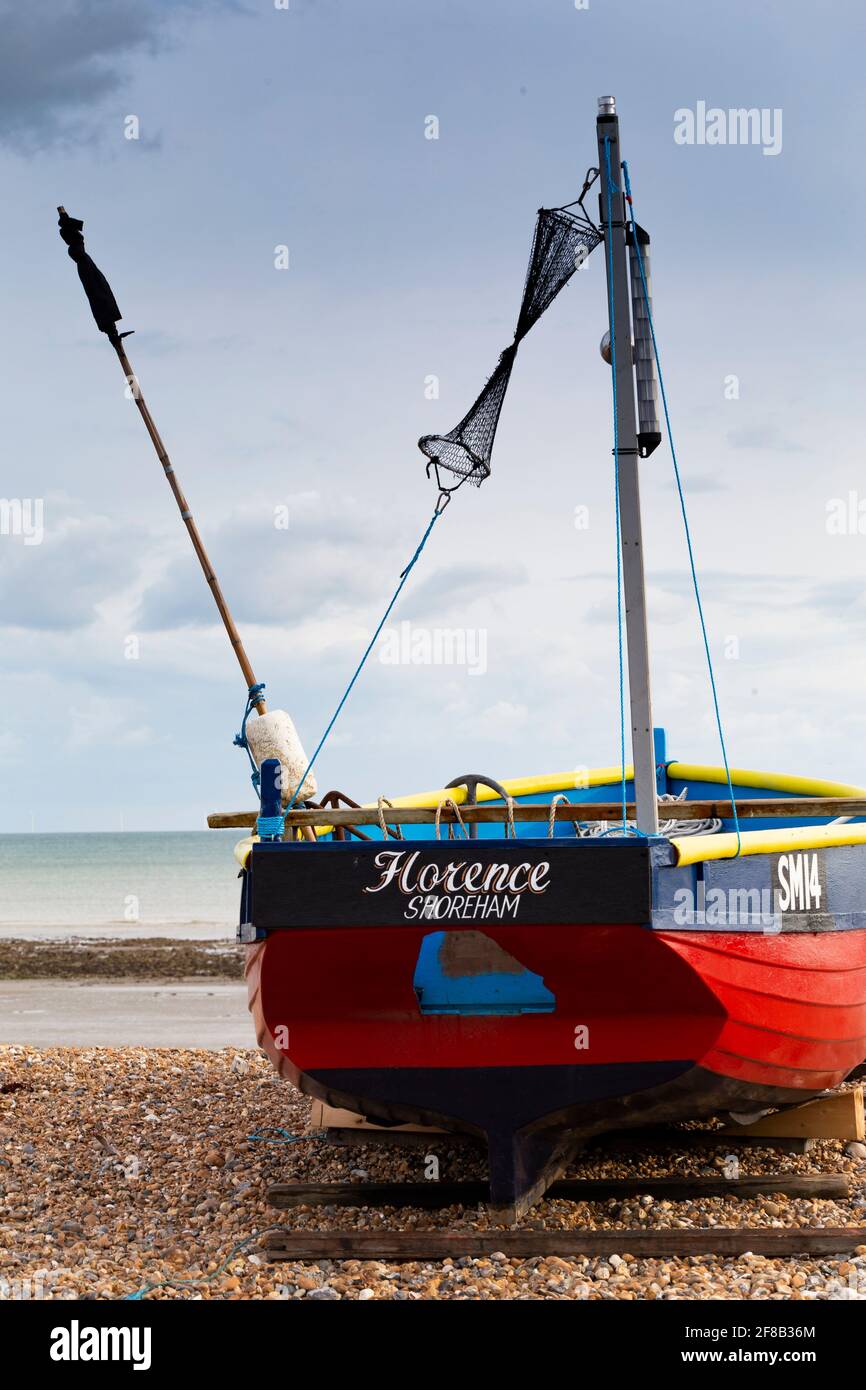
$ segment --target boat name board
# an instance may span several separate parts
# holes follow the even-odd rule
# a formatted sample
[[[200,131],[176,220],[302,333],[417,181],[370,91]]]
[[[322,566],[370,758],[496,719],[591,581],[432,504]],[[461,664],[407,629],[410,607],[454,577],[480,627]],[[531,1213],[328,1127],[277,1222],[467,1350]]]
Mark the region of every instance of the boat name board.
[[[385,850],[376,855],[374,862],[380,873],[379,881],[362,889],[365,894],[380,893],[392,884],[408,899],[404,913],[405,920],[417,918],[436,920],[455,917],[460,920],[484,920],[489,917],[517,919],[522,895],[526,893],[545,894],[550,886],[550,861],[542,859],[534,862],[526,860],[512,864],[494,861],[485,864],[477,860],[451,860],[445,865],[428,860],[424,863],[420,850]]]
[[[649,922],[651,886],[648,849],[643,843],[561,845],[548,840],[537,846],[518,841],[473,843],[469,841],[397,847],[317,846],[277,842],[255,845],[252,856],[251,923],[263,930],[291,927],[421,925],[428,920],[442,925],[502,921],[551,924]]]

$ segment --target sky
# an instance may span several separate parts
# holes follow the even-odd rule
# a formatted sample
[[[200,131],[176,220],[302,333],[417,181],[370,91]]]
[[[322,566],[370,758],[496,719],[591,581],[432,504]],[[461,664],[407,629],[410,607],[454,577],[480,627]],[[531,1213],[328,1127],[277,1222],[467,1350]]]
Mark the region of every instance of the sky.
[[[852,0],[708,0],[365,0],[27,0],[0,0],[0,149],[5,249],[0,279],[3,427],[0,534],[0,831],[204,829],[206,813],[253,805],[245,756],[231,743],[244,711],[245,686],[113,351],[96,328],[56,227],[56,205],[85,220],[87,247],[115,290],[132,361],[271,706],[288,709],[312,752],[426,525],[436,499],[416,439],[456,425],[512,337],[537,207],[570,202],[594,161],[597,97],[615,94],[639,221],[651,232],[655,319],[731,763],[866,783],[862,712],[866,687],[866,480],[863,463],[863,8]],[[321,791],[335,786],[361,800],[437,786],[470,769],[502,778],[617,762],[619,735],[610,373],[597,351],[607,313],[602,253],[596,252],[520,347],[487,482],[454,495],[316,766]],[[641,466],[655,723],[665,726],[672,758],[718,763],[719,748],[669,449],[665,445]],[[684,113],[744,108],[766,112],[764,143],[683,143]],[[463,664],[408,660],[413,635],[434,654],[442,632],[460,633],[469,657]]]

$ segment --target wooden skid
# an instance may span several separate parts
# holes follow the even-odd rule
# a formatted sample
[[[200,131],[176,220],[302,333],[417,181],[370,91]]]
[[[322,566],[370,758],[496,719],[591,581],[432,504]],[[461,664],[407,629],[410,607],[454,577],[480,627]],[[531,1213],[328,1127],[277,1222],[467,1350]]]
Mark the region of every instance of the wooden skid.
[[[748,1125],[725,1128],[723,1132],[726,1138],[742,1138],[771,1137],[852,1140],[862,1141],[865,1136],[863,1087],[858,1087],[851,1090],[817,1098],[805,1104],[772,1113]]]
[[[448,1147],[472,1145],[484,1152],[484,1142],[479,1137],[465,1133],[400,1125],[389,1129],[372,1126],[368,1129],[352,1128],[328,1128],[320,1132],[323,1139],[335,1146],[347,1148],[365,1146],[416,1149],[438,1152],[438,1148],[433,1148],[434,1140],[440,1147],[445,1140]]]
[[[615,1150],[657,1147],[694,1148],[730,1148],[735,1146],[773,1148],[780,1152],[801,1154],[809,1152],[819,1138],[862,1139],[864,1135],[858,1129],[863,1114],[862,1087],[855,1092],[847,1092],[774,1114],[752,1125],[711,1130],[703,1129],[679,1130],[664,1126],[624,1131],[613,1131],[592,1137],[590,1145]],[[473,1136],[415,1124],[388,1127],[378,1125],[353,1112],[314,1099],[311,1116],[311,1130],[337,1145],[422,1145],[426,1142],[455,1144],[475,1141]],[[822,1107],[810,1116],[801,1115],[814,1106]],[[860,1095],[859,1107],[851,1098]],[[766,1127],[770,1121],[776,1122],[775,1128]]]
[[[737,803],[737,815],[740,820],[769,817],[811,817],[823,819],[844,815],[856,817],[866,815],[866,799],[838,798],[771,798],[749,799]],[[328,808],[292,810],[286,817],[286,827],[343,827],[361,825],[380,826],[380,813],[377,808]],[[679,820],[729,819],[733,816],[732,802],[724,800],[692,800],[661,805],[661,812]],[[560,822],[605,820],[614,822],[622,820],[622,802],[561,804],[555,808],[555,819]],[[433,807],[394,807],[387,810],[385,817],[387,825],[428,824],[433,827],[437,812]],[[507,806],[500,804],[459,806],[460,818],[467,823],[501,823],[508,817]],[[207,818],[209,828],[254,828],[259,811],[253,810],[212,813]],[[514,803],[513,816],[516,821],[549,823],[550,803]],[[442,807],[440,813],[441,824],[454,824],[458,818],[450,807]],[[634,803],[627,803],[626,813],[633,820],[635,813]]]
[[[647,1194],[660,1199],[679,1200],[707,1197],[728,1197],[747,1198],[759,1195],[780,1194],[795,1197],[816,1197],[824,1199],[846,1199],[850,1192],[850,1179],[845,1173],[824,1175],[751,1176],[732,1179],[712,1176],[611,1179],[567,1179],[554,1182],[545,1195],[545,1199],[580,1201],[616,1200]],[[394,1183],[274,1184],[266,1190],[266,1199],[271,1206],[282,1209],[328,1205],[347,1207],[373,1206],[416,1207],[430,1209],[459,1205],[467,1207],[488,1201],[488,1185],[481,1181],[445,1182],[426,1181]]]
[[[866,1244],[866,1227],[814,1228],[765,1228],[639,1229],[588,1231],[551,1231],[499,1229],[482,1232],[420,1231],[362,1231],[316,1232],[293,1230],[265,1234],[261,1250],[272,1261],[319,1261],[323,1259],[410,1261],[439,1261],[446,1258],[483,1257],[499,1251],[510,1257],[526,1258],[541,1256],[595,1256],[617,1253],[647,1258],[715,1254],[732,1257],[750,1252],[771,1257],[845,1255]]]
[[[702,1129],[680,1130],[665,1126],[656,1126],[641,1129],[607,1132],[594,1137],[588,1142],[592,1148],[600,1147],[612,1152],[652,1149],[721,1149],[728,1152],[737,1146],[771,1149],[781,1153],[802,1154],[809,1153],[817,1141],[809,1138],[763,1137],[735,1131]]]
[[[350,1110],[335,1107],[315,1098],[312,1102],[310,1125],[314,1132],[326,1131],[330,1139],[334,1131],[345,1131],[349,1136],[356,1131],[362,1131],[364,1136],[355,1142],[368,1142],[368,1138],[408,1135],[440,1135],[448,1133],[440,1128],[415,1124],[404,1124],[389,1127],[375,1124],[364,1117]]]

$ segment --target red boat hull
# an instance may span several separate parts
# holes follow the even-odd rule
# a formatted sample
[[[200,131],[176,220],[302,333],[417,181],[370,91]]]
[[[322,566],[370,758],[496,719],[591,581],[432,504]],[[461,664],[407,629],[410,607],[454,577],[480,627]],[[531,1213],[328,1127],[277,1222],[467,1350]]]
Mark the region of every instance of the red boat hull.
[[[485,923],[483,935],[542,978],[557,1002],[552,1012],[502,1016],[424,1015],[413,985],[415,966],[430,925],[276,931],[250,948],[247,973],[257,1037],[280,1071],[303,1090],[384,1123],[419,1121],[486,1135],[490,1150],[492,1202],[514,1216],[527,1208],[564,1165],[581,1141],[599,1131],[800,1100],[838,1084],[866,1055],[866,929],[819,933],[656,930],[639,924],[547,926]]]

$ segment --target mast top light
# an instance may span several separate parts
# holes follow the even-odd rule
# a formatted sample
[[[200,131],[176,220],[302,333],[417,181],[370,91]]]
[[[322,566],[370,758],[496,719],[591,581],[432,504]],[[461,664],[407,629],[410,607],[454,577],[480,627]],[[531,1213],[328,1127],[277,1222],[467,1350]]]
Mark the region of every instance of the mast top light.
[[[616,114],[616,104],[615,97],[611,95],[606,95],[598,98],[598,114],[601,116],[611,116]]]

